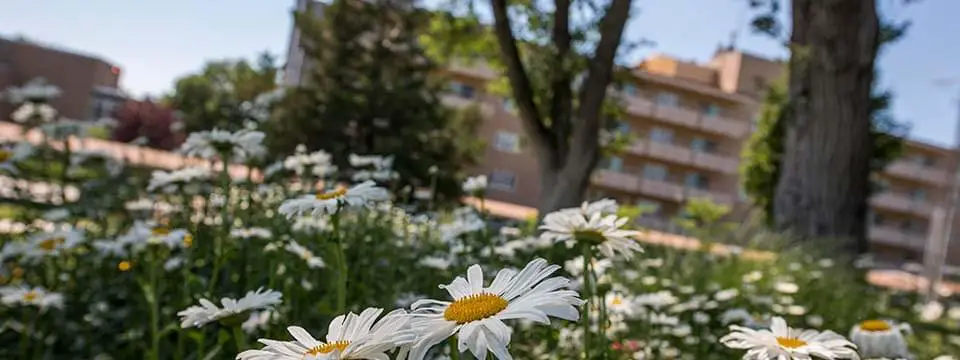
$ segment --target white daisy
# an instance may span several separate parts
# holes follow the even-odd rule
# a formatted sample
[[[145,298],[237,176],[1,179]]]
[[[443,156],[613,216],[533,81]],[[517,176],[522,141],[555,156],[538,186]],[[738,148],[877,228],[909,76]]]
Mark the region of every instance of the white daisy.
[[[469,177],[463,182],[462,186],[462,190],[466,193],[474,194],[480,192],[485,191],[488,185],[487,176],[483,175],[473,177]]]
[[[182,185],[196,181],[211,179],[213,174],[209,168],[201,167],[189,167],[169,172],[161,171],[155,171],[151,174],[151,178],[148,184],[147,191],[153,192],[157,189],[163,189],[175,185]]]
[[[264,310],[266,311],[251,312],[247,320],[242,323],[241,326],[242,330],[247,333],[253,333],[259,330],[265,330],[269,327],[269,323],[275,312],[271,310]]]
[[[322,259],[314,255],[312,251],[305,247],[294,241],[292,241],[286,245],[285,249],[294,254],[298,256],[305,261],[310,268],[321,268],[325,266],[325,264]]]
[[[561,210],[547,215],[544,219],[540,229],[545,231],[540,236],[558,242],[566,242],[569,247],[580,241],[596,246],[605,257],[613,258],[618,252],[626,258],[631,258],[633,252],[643,252],[635,238],[640,232],[621,229],[629,220],[627,217],[619,218],[615,215],[603,215],[597,212],[588,217],[578,212],[573,212],[566,210]]]
[[[569,208],[560,211],[570,211],[582,214],[586,217],[590,217],[596,214],[609,215],[618,213],[619,207],[616,200],[606,198],[593,202],[583,202],[579,208]]]
[[[92,243],[92,245],[102,257],[103,256],[126,257],[127,253],[126,246],[127,244],[123,242],[112,240],[97,240]]]
[[[46,232],[33,235],[30,239],[31,246],[24,255],[29,258],[33,258],[47,256],[56,256],[67,250],[74,248],[82,242],[84,238],[84,233],[74,230],[61,230],[63,231]]]
[[[8,87],[2,95],[7,100],[12,103],[17,104],[25,102],[43,102],[58,97],[61,93],[60,89],[56,86],[47,82],[46,79],[37,77],[31,80],[19,87]]]
[[[303,328],[295,326],[287,327],[288,331],[293,337],[295,341],[283,341],[267,339],[258,340],[266,347],[256,350],[247,350],[237,355],[238,360],[345,360],[350,359],[359,360],[364,359],[377,360],[390,358],[387,353],[414,340],[415,336],[407,327],[411,317],[403,310],[395,310],[377,320],[384,309],[368,308],[359,314],[351,313],[334,318],[329,325],[325,342],[319,341]]]
[[[743,360],[784,360],[788,359],[807,360],[816,358],[831,359],[850,359],[859,360],[855,345],[841,336],[831,331],[820,332],[813,330],[802,330],[789,328],[784,320],[779,317],[773,317],[770,329],[756,330],[735,325],[730,326],[732,332],[719,339],[728,348],[747,350]]]
[[[231,230],[231,237],[246,239],[257,238],[264,239],[268,239],[272,237],[272,232],[267,229],[256,227],[250,228],[243,228],[235,229]]]
[[[367,180],[385,181],[394,180],[398,178],[399,174],[395,171],[387,169],[385,170],[360,170],[354,173],[351,178],[354,182],[369,181]]]
[[[242,161],[263,155],[266,151],[262,144],[265,134],[259,131],[241,130],[236,132],[214,129],[215,130],[191,133],[178,151],[189,156],[195,156],[207,159],[211,159],[219,155],[230,154],[231,160]]]
[[[279,208],[279,212],[289,218],[306,214],[312,215],[327,214],[334,214],[344,208],[351,208],[369,206],[370,202],[389,200],[389,194],[386,189],[379,187],[372,181],[367,181],[348,188],[341,188],[332,191],[310,195],[284,201]]]
[[[192,245],[192,235],[188,233],[185,229],[172,228],[151,222],[147,222],[137,221],[129,230],[118,238],[117,241],[124,244],[130,245],[133,250],[137,252],[142,251],[150,245],[164,245],[171,249],[183,247],[188,247]]]
[[[313,175],[321,176],[326,175],[336,171],[336,166],[332,165],[330,154],[322,150],[311,153],[306,153],[306,149],[298,146],[296,154],[287,157],[282,163],[283,168],[292,171],[299,176],[303,175],[307,170],[312,168]]]
[[[48,291],[41,287],[32,287],[21,286],[19,287],[12,287],[0,288],[0,302],[6,305],[35,306],[43,310],[51,307],[62,308],[64,299],[62,294]]]
[[[261,288],[255,291],[248,291],[245,296],[237,300],[230,298],[222,298],[221,301],[222,308],[217,307],[214,303],[206,299],[199,299],[200,306],[191,306],[184,310],[180,311],[177,315],[181,317],[181,328],[196,327],[200,327],[208,323],[222,319],[227,322],[240,324],[247,317],[240,317],[250,311],[260,309],[271,309],[273,306],[281,303],[282,293],[275,291]]]
[[[851,329],[850,340],[857,345],[861,355],[865,358],[877,358],[881,357],[890,358],[910,357],[904,336],[904,332],[910,332],[910,327],[906,324],[900,324],[898,325],[886,320],[867,320],[856,325]]]
[[[450,284],[441,286],[452,296],[453,302],[434,300],[420,300],[412,305],[416,318],[411,326],[418,332],[418,339],[411,351],[411,360],[422,360],[429,348],[457,333],[459,351],[464,352],[468,350],[478,359],[485,359],[488,351],[501,360],[513,359],[507,349],[511,336],[511,329],[503,321],[516,319],[548,324],[550,316],[575,322],[580,317],[577,307],[583,304],[577,293],[568,289],[569,279],[562,277],[548,277],[561,266],[549,265],[545,259],[535,259],[518,272],[511,269],[502,269],[489,286],[485,287],[481,267],[475,264],[468,269],[466,278],[458,277]]]
[[[348,159],[351,166],[357,168],[371,166],[376,169],[381,170],[392,168],[394,157],[392,156],[369,155],[363,156],[355,154],[350,154],[349,159]]]
[[[6,170],[5,171],[16,174],[17,170],[15,164],[23,160],[32,155],[34,149],[33,146],[25,142],[20,142],[18,143],[6,143],[0,146],[0,171]]]

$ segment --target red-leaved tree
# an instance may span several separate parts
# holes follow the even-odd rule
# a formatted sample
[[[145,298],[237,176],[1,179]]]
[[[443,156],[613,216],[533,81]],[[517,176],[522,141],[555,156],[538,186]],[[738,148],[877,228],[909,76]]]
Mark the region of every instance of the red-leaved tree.
[[[184,139],[184,134],[180,131],[175,130],[174,124],[180,122],[175,110],[150,100],[130,100],[115,110],[113,117],[117,120],[118,124],[112,135],[113,141],[130,142],[140,138],[146,139],[145,145],[150,147],[168,150],[175,149]]]

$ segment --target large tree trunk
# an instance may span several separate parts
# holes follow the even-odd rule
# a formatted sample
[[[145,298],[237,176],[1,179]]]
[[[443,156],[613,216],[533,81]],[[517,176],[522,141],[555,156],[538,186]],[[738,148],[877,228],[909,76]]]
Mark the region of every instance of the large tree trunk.
[[[574,74],[571,68],[565,65],[571,56],[579,56],[571,52],[572,39],[569,27],[571,0],[555,0],[551,40],[557,54],[550,62],[550,99],[544,110],[539,108],[534,100],[534,88],[529,77],[510,23],[507,0],[490,0],[495,22],[494,28],[514,100],[525,131],[530,138],[541,168],[541,185],[538,209],[540,220],[548,213],[560,209],[579,205],[583,198],[593,170],[600,158],[599,132],[602,121],[601,112],[606,96],[607,88],[612,81],[614,61],[629,14],[632,0],[611,0],[598,24],[600,37],[588,64],[586,76],[574,100],[573,85]]]
[[[875,0],[793,0],[789,96],[792,110],[786,115],[785,152],[775,198],[775,219],[779,228],[801,238],[837,238],[845,250],[858,253],[866,251],[866,216],[868,200],[871,151],[870,126],[870,96],[874,78],[874,65],[878,46],[879,24]]]

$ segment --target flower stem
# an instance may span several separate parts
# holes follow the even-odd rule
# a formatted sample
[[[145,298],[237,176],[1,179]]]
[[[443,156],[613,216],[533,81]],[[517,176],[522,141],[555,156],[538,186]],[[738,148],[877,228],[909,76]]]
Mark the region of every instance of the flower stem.
[[[337,276],[336,291],[336,314],[342,314],[346,306],[346,298],[348,270],[345,252],[344,252],[342,240],[339,233],[340,223],[340,209],[338,208],[337,212],[333,215],[331,220],[332,224],[332,230],[334,253]]]
[[[20,354],[25,357],[27,356],[29,348],[30,342],[30,334],[32,334],[34,326],[30,316],[30,309],[24,306],[23,311],[21,324],[22,324],[21,332],[20,347]]]
[[[246,344],[246,335],[243,331],[240,325],[238,325],[233,327],[233,335],[237,349],[238,353],[246,349],[247,345]]]
[[[448,343],[450,351],[450,359],[453,360],[460,360],[460,354],[457,345],[457,340],[456,336],[452,336],[451,338],[450,336]]]
[[[221,207],[221,215],[222,235],[214,237],[214,267],[210,282],[208,286],[208,291],[212,297],[218,279],[224,256],[223,251],[223,239],[228,236],[231,223],[228,219],[229,215],[228,213],[230,200],[230,181],[229,168],[230,154],[225,152],[222,156],[222,160],[221,185],[223,193],[224,201]]]
[[[156,360],[160,358],[159,352],[160,350],[159,315],[159,308],[157,296],[157,291],[156,268],[153,254],[148,252],[147,256],[148,280],[148,284],[141,285],[146,300],[149,308],[149,314],[150,336],[151,340],[150,345],[151,347],[149,359]]]
[[[583,296],[586,301],[583,313],[583,329],[584,359],[590,359],[590,335],[591,329],[590,324],[591,320],[590,315],[590,310],[593,301],[592,294],[591,278],[592,252],[591,246],[585,242],[583,245],[583,269],[582,273],[583,281],[582,285],[583,291]]]

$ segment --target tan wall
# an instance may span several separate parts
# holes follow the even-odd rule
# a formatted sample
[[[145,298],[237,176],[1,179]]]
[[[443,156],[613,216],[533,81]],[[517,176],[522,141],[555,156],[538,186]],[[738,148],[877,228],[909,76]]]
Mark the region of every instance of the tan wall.
[[[91,93],[96,85],[113,88],[118,86],[120,73],[112,71],[112,65],[98,59],[68,52],[42,47],[31,43],[0,38],[0,64],[7,69],[7,76],[0,76],[0,90],[12,86],[19,86],[37,77],[43,77],[50,83],[59,87],[62,93],[52,104],[63,116],[73,119],[87,120],[90,116]],[[14,111],[13,105],[6,102],[0,102],[0,114],[5,117]]]

